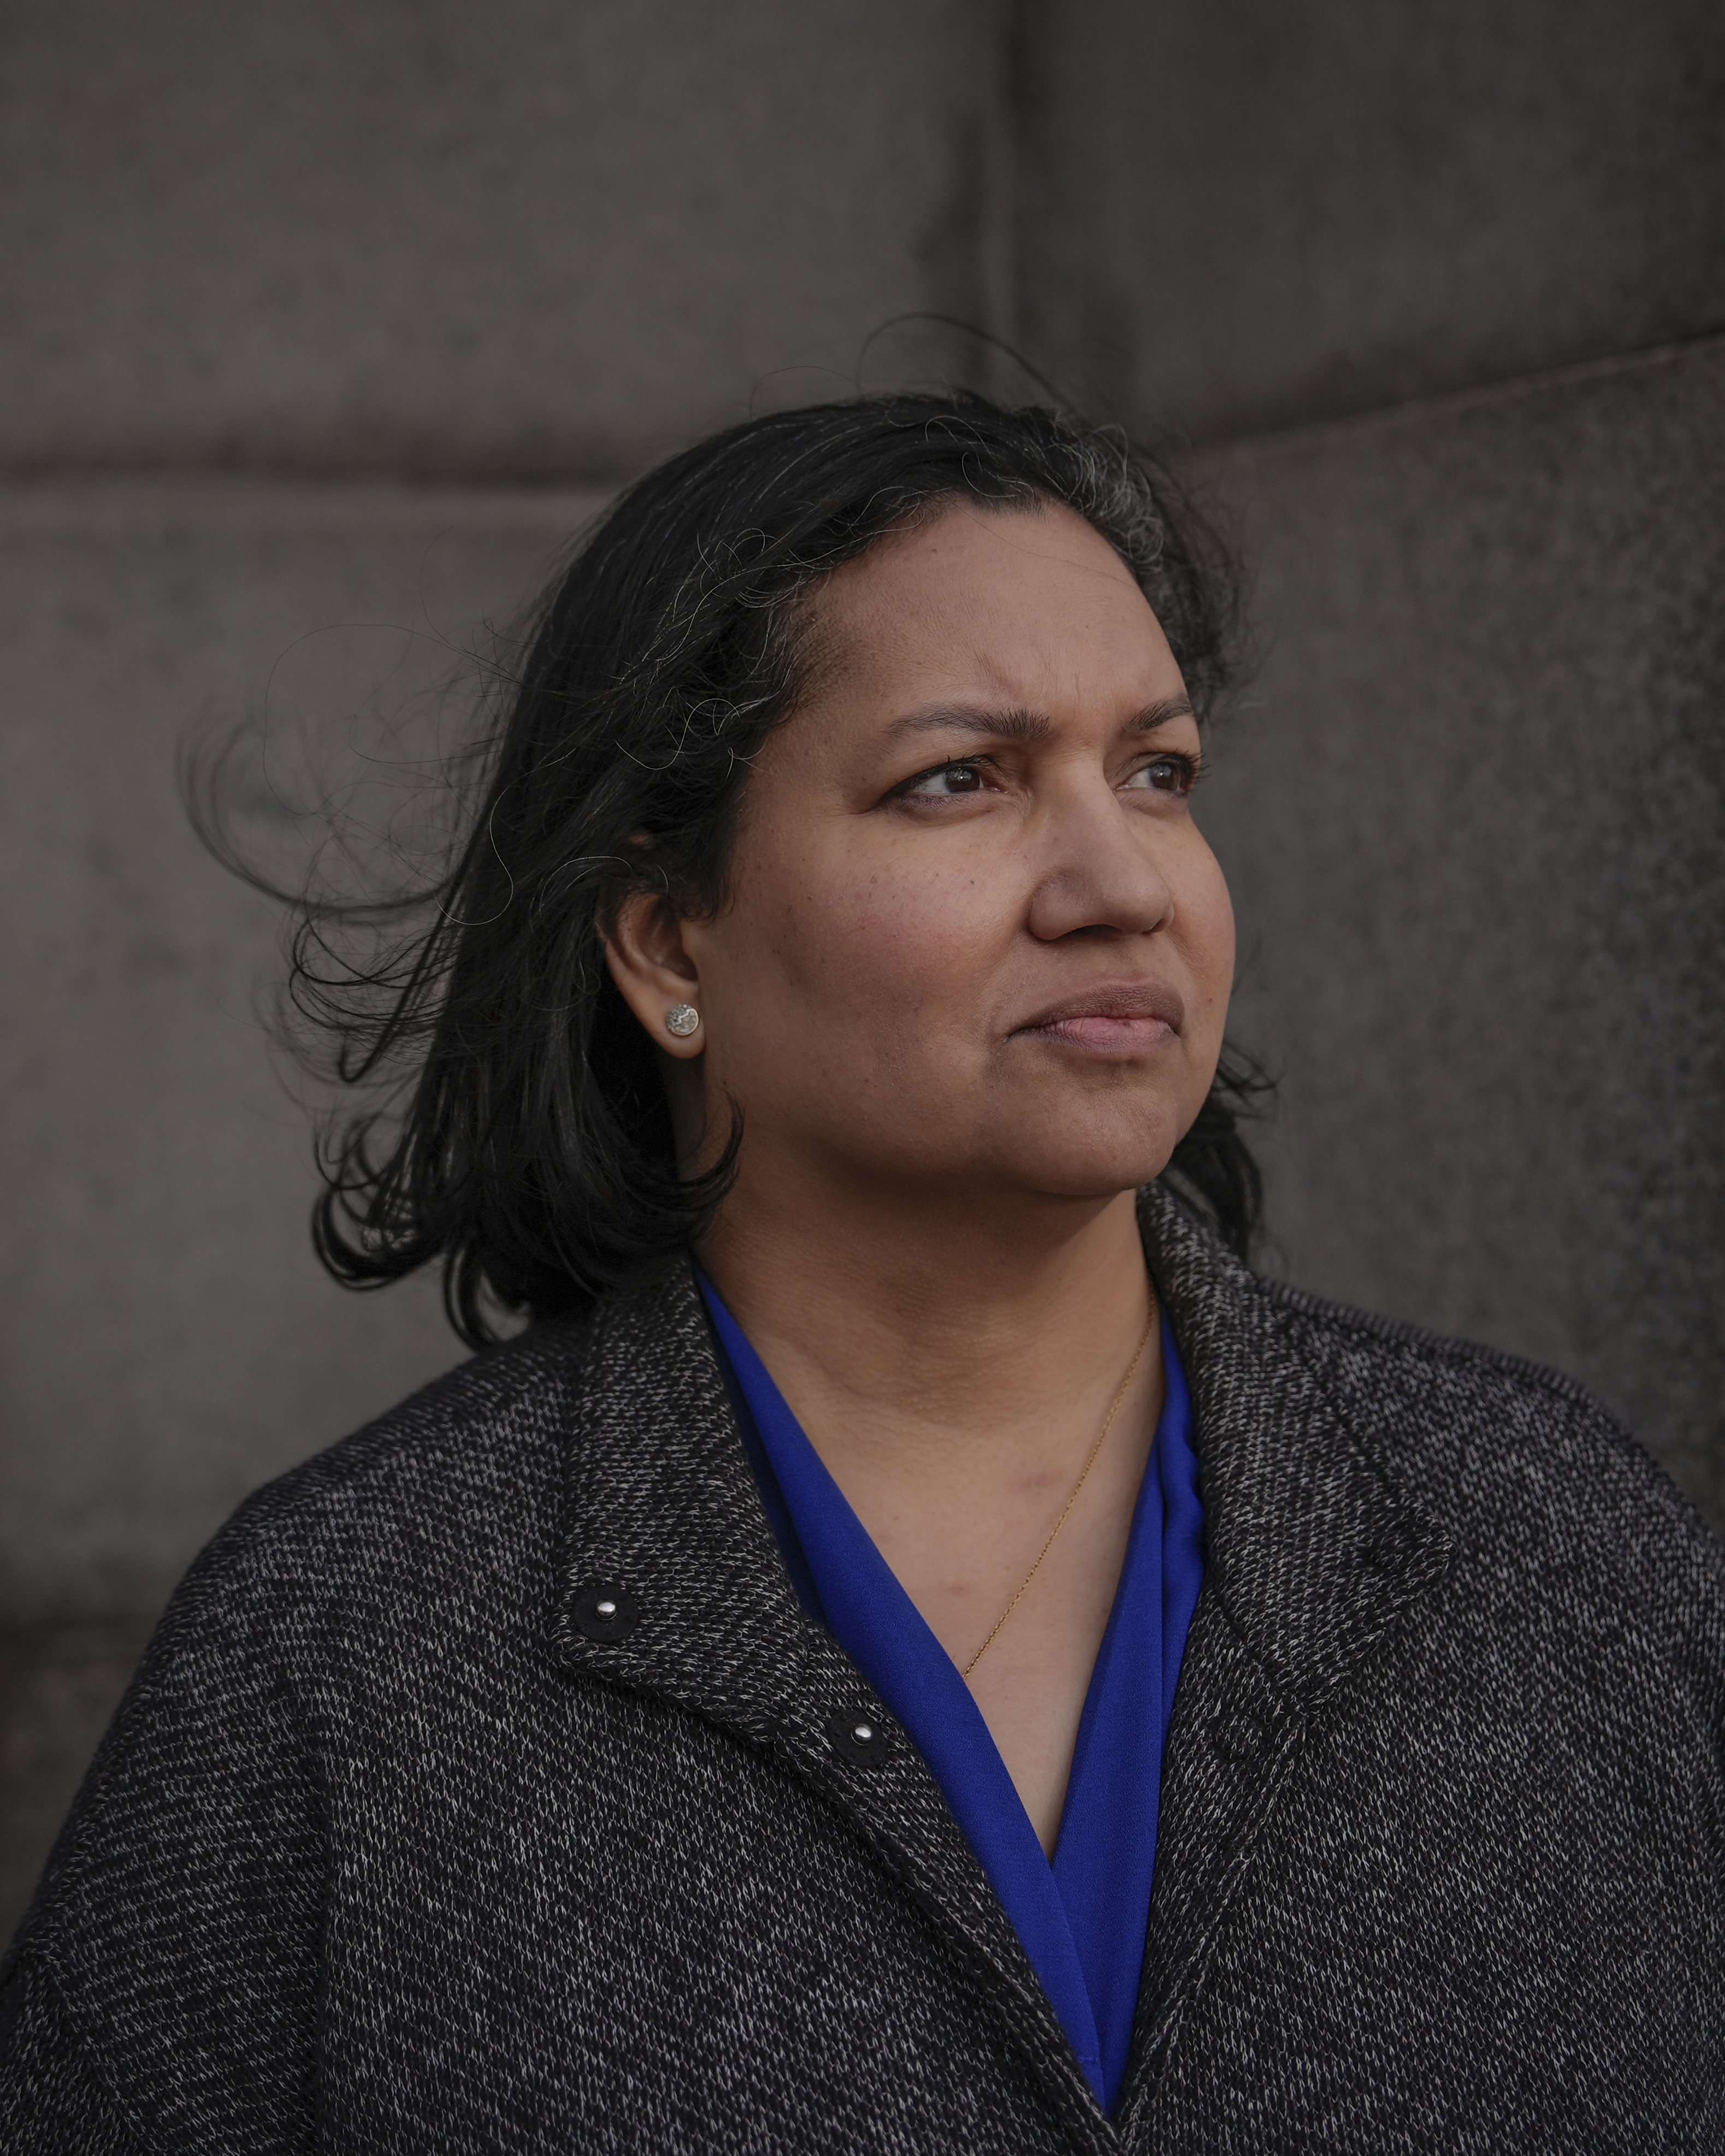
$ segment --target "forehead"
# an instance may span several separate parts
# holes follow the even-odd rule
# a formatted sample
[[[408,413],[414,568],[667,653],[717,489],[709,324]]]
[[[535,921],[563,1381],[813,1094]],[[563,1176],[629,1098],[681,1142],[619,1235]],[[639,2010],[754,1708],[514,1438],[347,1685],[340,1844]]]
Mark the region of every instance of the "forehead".
[[[1077,514],[1057,504],[993,509],[966,502],[943,506],[926,520],[889,536],[827,579],[810,601],[809,616],[822,685],[889,689],[906,675],[1029,700],[1112,681],[1123,693],[1167,691],[1173,659],[1155,616],[1126,566],[1110,544]]]

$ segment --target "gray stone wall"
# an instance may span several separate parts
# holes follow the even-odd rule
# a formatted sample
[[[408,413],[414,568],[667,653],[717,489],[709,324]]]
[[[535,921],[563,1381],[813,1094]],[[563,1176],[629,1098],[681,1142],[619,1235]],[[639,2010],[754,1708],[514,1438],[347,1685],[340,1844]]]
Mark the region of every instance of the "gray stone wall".
[[[992,18],[970,0],[269,0],[249,8],[185,0],[143,10],[117,0],[17,0],[0,88],[0,259],[8,314],[0,460],[30,468],[182,465],[612,480],[689,436],[743,415],[758,395],[803,403],[850,380],[865,333],[905,310],[981,312],[997,92]]]
[[[1133,0],[1043,0],[1028,10],[1023,40],[1023,326],[1038,352],[1070,365],[1141,425],[1166,418],[1209,439],[1327,419],[1725,329],[1725,44],[1710,0],[1451,0],[1434,8],[1369,0],[1234,0],[1226,7],[1133,5]]]
[[[1220,730],[1207,808],[1243,926],[1239,1030],[1283,1075],[1266,1145],[1276,1264],[1311,1286],[1555,1362],[1599,1387],[1716,1518],[1725,1517],[1717,963],[1724,938],[1718,472],[1725,430],[1725,162],[1719,37],[1702,0],[1476,0],[1437,13],[1335,0],[1147,9],[1118,0],[747,0],[277,6],[28,0],[12,12],[0,96],[0,878],[10,932],[1,944],[0,1519],[0,1927],[16,1908],[162,1594],[235,1499],[454,1359],[432,1286],[345,1297],[311,1261],[305,1116],[272,1059],[255,1005],[278,963],[271,912],[198,851],[175,798],[174,750],[189,726],[258,718],[376,729],[432,715],[484,619],[509,613],[603,491],[665,448],[757,407],[983,364],[960,332],[880,326],[917,310],[1004,331],[1143,427],[1185,429],[1254,560],[1260,671]],[[261,841],[293,803],[279,769],[252,803]]]
[[[1245,929],[1235,1026],[1281,1076],[1281,1097],[1265,1144],[1275,1263],[1316,1290],[1557,1365],[1594,1387],[1717,1522],[1725,1520],[1725,1022],[1720,977],[1725,947],[1725,338],[1242,444],[1213,460],[1245,520],[1266,646],[1250,700],[1219,733],[1209,819]]]

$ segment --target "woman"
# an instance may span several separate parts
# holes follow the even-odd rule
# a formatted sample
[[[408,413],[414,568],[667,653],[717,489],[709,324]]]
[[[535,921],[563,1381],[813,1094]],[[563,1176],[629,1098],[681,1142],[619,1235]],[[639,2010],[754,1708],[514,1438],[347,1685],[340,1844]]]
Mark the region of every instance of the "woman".
[[[1567,1379],[1260,1281],[1240,1262],[1256,1194],[1221,1048],[1234,948],[1227,891],[1192,816],[1204,711],[1225,675],[1227,611],[1216,552],[1165,480],[1101,434],[969,398],[896,398],[774,416],[697,446],[626,494],[578,553],[543,611],[470,844],[372,1029],[305,963],[364,1068],[418,1058],[398,1127],[355,1129],[332,1163],[320,1246],[341,1277],[367,1285],[439,1260],[470,1340],[500,1306],[528,1327],[249,1502],[184,1583],[91,1773],[10,1963],[5,2145],[26,2150],[1438,2150],[1717,2148],[1725,2138],[1724,1602],[1719,1551],[1650,1461]]]

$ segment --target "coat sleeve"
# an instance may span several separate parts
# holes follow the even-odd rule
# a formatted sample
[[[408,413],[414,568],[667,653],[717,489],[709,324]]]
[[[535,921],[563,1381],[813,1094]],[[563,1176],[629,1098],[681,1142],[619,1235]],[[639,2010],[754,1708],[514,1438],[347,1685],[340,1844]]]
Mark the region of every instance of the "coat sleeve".
[[[306,1703],[288,1681],[280,1644],[294,1622],[294,1598],[281,1581],[262,1577],[244,1537],[230,1529],[194,1568],[172,1601],[85,1779],[7,1963],[0,2024],[0,2148],[23,2152],[271,2151],[310,2148],[316,2140],[317,1982],[327,1833]]]

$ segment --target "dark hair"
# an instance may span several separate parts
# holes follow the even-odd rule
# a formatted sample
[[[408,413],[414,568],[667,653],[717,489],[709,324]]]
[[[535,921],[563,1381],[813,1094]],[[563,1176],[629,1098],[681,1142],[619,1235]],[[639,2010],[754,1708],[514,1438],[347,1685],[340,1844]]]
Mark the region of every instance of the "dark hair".
[[[352,1086],[395,1076],[390,1103],[336,1119],[325,1131],[314,1236],[323,1264],[347,1286],[377,1286],[440,1260],[451,1322],[471,1344],[495,1337],[486,1306],[540,1317],[578,1309],[599,1291],[649,1275],[689,1246],[729,1186],[740,1133],[735,1118],[725,1158],[698,1180],[680,1179],[654,1049],[609,980],[603,932],[624,894],[644,884],[704,911],[721,903],[737,802],[751,757],[799,693],[794,604],[819,578],[932,506],[957,496],[993,505],[1065,503],[1115,547],[1156,612],[1202,716],[1230,678],[1237,588],[1229,553],[1168,475],[1131,450],[1122,437],[1040,408],[1008,409],[963,393],[873,398],[761,417],[699,443],[631,485],[583,540],[536,610],[485,765],[477,810],[439,876],[382,908],[301,901],[290,989],[300,1013],[335,1036],[336,1075]],[[1260,1210],[1259,1175],[1235,1125],[1241,1102],[1264,1081],[1231,1053],[1168,1169],[1171,1183],[1243,1254]],[[363,918],[372,958],[339,956],[337,931]]]

